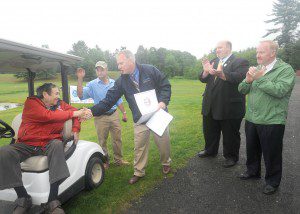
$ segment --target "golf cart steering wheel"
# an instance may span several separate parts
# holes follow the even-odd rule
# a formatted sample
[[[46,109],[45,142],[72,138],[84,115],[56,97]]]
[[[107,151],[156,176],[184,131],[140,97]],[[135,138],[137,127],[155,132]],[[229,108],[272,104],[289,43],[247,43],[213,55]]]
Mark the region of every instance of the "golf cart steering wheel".
[[[12,127],[6,123],[4,121],[0,120],[0,139],[3,138],[13,138],[15,135],[15,133]]]

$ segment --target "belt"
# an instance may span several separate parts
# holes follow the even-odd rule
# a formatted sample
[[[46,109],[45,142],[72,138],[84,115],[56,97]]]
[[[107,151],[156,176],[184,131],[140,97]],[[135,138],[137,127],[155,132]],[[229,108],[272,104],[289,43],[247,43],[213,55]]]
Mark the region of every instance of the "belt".
[[[116,109],[112,110],[114,111],[109,111],[104,113],[103,115],[110,116],[115,113]]]

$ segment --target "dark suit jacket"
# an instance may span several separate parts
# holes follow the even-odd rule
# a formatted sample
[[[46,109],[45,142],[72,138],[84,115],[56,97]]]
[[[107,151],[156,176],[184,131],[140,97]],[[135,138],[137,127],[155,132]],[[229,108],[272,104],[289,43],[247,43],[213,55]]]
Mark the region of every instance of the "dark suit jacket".
[[[213,119],[217,120],[234,119],[240,119],[244,117],[245,113],[245,96],[238,92],[238,86],[240,82],[244,79],[249,68],[249,63],[247,60],[235,57],[234,55],[231,55],[229,59],[224,63],[223,67],[223,71],[227,80],[225,81],[219,78],[218,77],[214,83],[214,76],[209,74],[206,78],[202,78],[202,71],[199,76],[200,82],[206,83],[205,91],[203,95],[202,110],[202,114],[207,116],[211,110]],[[219,62],[218,57],[210,62],[214,62],[214,68],[216,69]]]

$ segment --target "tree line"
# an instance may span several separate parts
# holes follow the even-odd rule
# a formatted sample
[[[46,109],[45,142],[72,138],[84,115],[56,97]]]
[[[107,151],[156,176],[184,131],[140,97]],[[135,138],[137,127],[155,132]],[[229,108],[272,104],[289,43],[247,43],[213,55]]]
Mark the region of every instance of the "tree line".
[[[169,50],[165,48],[157,48],[153,47],[149,48],[145,48],[140,44],[135,55],[137,63],[152,64],[167,75],[169,78],[178,77],[189,79],[197,79],[200,71],[202,70],[202,66],[201,59],[198,59],[190,53],[177,50]],[[109,50],[103,51],[98,45],[93,48],[89,48],[84,41],[79,41],[73,44],[72,49],[68,53],[85,58],[82,62],[78,63],[76,67],[83,67],[86,71],[86,79],[89,80],[95,78],[95,63],[100,60],[105,61],[108,65],[108,71],[116,71],[118,70],[115,56],[118,51],[127,48],[123,47],[112,52],[108,51]],[[300,69],[300,41],[299,39],[292,45],[290,45],[286,48],[282,48],[279,50],[278,57],[282,59],[286,62],[292,65],[295,70]],[[245,49],[234,53],[237,56],[248,60],[251,66],[257,65],[256,58],[256,47]],[[36,79],[51,79],[56,77],[56,69],[49,69],[46,71],[38,73],[37,72]],[[14,75],[18,78],[27,79],[27,73],[21,72]],[[215,58],[214,49],[209,54],[203,55],[211,59]],[[76,75],[74,73],[70,75]]]
[[[275,39],[278,43],[280,47],[278,57],[290,64],[296,70],[300,69],[300,35],[299,31],[300,15],[300,4],[298,0],[279,0],[273,3],[273,8],[270,20],[264,21],[267,23],[273,23],[274,28],[268,29],[264,37],[273,34],[277,35]],[[156,48],[154,47],[146,48],[141,45],[140,44],[135,55],[137,63],[142,63],[151,64],[155,66],[169,77],[180,77],[190,79],[197,79],[199,73],[202,69],[201,59],[198,59],[190,53],[177,50],[171,50],[164,48]],[[94,48],[89,48],[84,41],[78,41],[72,45],[72,49],[68,51],[68,53],[85,58],[83,61],[76,66],[83,67],[86,71],[86,76],[87,80],[95,78],[95,70],[94,66],[97,61],[102,60],[107,62],[109,71],[114,71],[118,70],[115,55],[120,50],[126,49],[126,46],[111,52],[107,50],[103,51],[97,44]],[[256,50],[254,46],[245,50],[234,52],[234,54],[249,61],[251,66],[256,66]],[[50,78],[55,76],[55,70],[51,69],[37,74],[37,78]],[[203,55],[211,59],[215,58],[214,49],[209,54]],[[28,73],[20,73],[15,75],[19,78],[26,78]],[[44,48],[49,48],[48,45],[43,45]]]

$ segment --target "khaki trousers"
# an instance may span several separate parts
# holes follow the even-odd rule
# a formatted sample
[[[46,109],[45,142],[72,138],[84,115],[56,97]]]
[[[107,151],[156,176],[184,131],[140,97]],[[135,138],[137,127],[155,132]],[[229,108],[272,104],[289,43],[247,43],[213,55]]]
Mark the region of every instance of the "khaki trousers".
[[[112,140],[113,151],[114,155],[114,161],[117,162],[121,161],[123,156],[122,155],[122,151],[121,130],[121,126],[118,112],[116,110],[112,115],[108,116],[109,115],[104,115],[97,117],[94,118],[94,122],[97,133],[99,143],[103,150],[106,156],[109,157],[108,153],[107,144],[107,140],[109,132],[110,132]]]
[[[161,137],[156,134],[150,130],[147,126],[142,124],[138,125],[139,124],[134,124],[134,142],[135,146],[134,151],[134,175],[141,177],[145,176],[145,169],[147,165],[150,141],[150,132],[152,132],[153,133],[154,141],[156,144],[160,153],[160,160],[163,166],[164,165],[170,165],[171,161],[170,156],[170,144],[169,127],[167,127],[165,131]]]

